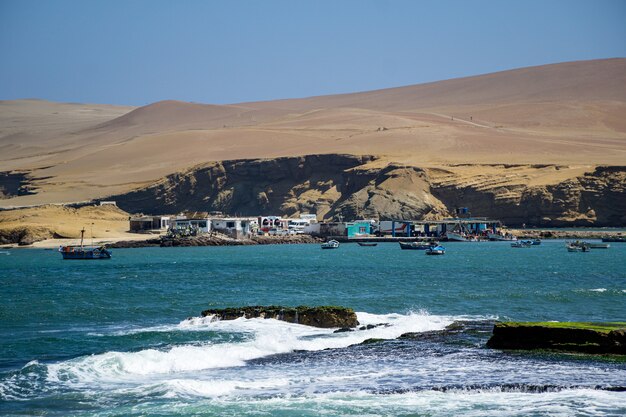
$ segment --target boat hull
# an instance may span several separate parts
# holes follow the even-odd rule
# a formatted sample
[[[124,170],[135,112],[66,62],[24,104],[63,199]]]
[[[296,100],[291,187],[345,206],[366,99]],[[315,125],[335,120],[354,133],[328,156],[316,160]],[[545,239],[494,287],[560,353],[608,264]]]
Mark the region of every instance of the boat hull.
[[[321,245],[321,249],[337,249],[339,246],[339,242],[335,240],[331,240],[322,244]]]
[[[441,246],[435,246],[428,248],[425,252],[426,255],[444,255],[445,253],[445,247]]]
[[[428,243],[416,242],[409,242],[411,243],[403,242],[398,242],[402,250],[426,250],[432,247],[433,245]]]
[[[488,239],[494,241],[517,241],[517,237],[510,235],[503,235],[495,233],[488,233]]]
[[[592,249],[608,249],[610,246],[610,244],[608,243],[589,243],[588,246]]]
[[[104,249],[100,250],[81,250],[61,251],[62,257],[65,260],[92,260],[111,259],[111,251]]]

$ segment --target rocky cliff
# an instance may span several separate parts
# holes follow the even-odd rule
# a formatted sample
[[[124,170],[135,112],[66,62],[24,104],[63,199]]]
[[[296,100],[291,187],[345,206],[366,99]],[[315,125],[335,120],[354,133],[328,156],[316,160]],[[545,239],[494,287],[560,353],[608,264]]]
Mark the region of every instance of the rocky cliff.
[[[626,167],[595,167],[575,168],[552,165],[455,165],[432,167],[408,166],[371,156],[327,154],[284,158],[223,161],[201,165],[187,171],[168,176],[146,188],[111,197],[126,211],[149,213],[175,213],[183,211],[219,211],[233,215],[279,214],[293,216],[302,213],[316,213],[319,220],[366,218],[393,219],[436,219],[452,215],[456,207],[470,207],[472,215],[502,219],[507,225],[566,226],[626,226]]]

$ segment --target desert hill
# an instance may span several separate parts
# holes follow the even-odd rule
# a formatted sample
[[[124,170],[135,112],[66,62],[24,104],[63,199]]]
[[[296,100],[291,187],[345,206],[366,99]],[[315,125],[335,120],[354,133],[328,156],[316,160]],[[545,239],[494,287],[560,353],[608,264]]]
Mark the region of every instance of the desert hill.
[[[545,65],[424,84],[359,93],[226,105],[213,105],[165,101],[138,108],[103,106],[100,112],[85,113],[85,106],[31,101],[0,102],[0,169],[1,207],[80,201],[115,195],[121,196],[132,190],[146,188],[167,175],[209,162],[324,154],[375,155],[376,159],[366,162],[361,169],[379,169],[397,165],[430,170],[429,181],[451,181],[461,188],[480,184],[484,188],[498,190],[499,195],[519,195],[522,185],[549,187],[595,172],[598,166],[624,166],[626,159],[626,58]],[[19,108],[30,111],[29,119],[12,117]],[[503,167],[516,166],[515,171]]]

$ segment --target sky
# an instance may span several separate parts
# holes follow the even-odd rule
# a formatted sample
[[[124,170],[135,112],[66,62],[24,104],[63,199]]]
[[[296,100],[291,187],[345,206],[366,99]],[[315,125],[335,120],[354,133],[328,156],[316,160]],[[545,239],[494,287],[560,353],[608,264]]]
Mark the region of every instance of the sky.
[[[427,1],[314,0],[307,1],[285,0],[173,1],[145,0],[0,0],[0,100],[36,98],[54,101],[128,105],[143,105],[166,99],[221,104],[344,93],[416,84],[536,65],[579,60],[626,57],[626,1],[621,0]]]

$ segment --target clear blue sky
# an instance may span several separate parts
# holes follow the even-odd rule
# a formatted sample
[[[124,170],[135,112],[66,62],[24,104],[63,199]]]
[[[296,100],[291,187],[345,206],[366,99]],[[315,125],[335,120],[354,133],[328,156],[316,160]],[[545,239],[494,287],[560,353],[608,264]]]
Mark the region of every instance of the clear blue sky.
[[[57,101],[141,105],[165,99],[174,99],[206,103],[230,103],[351,92],[406,85],[547,63],[626,56],[626,0],[413,1],[321,0],[242,1],[74,0],[0,0],[0,99],[39,98]]]

